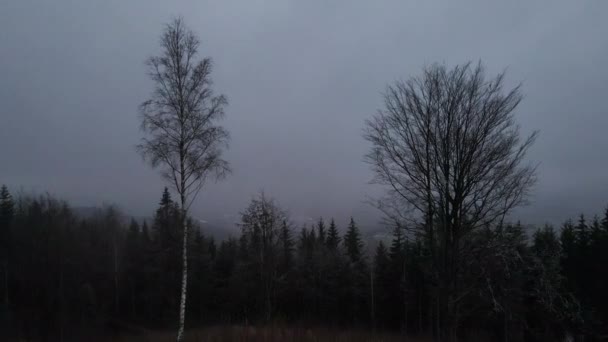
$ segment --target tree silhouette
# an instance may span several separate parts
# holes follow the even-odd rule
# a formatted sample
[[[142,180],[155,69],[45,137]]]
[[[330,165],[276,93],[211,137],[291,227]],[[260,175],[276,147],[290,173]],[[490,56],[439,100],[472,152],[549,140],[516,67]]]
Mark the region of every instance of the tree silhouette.
[[[357,227],[353,218],[351,217],[347,230],[344,236],[344,245],[348,256],[352,262],[356,262],[360,260],[362,256],[362,252],[363,244],[358,227]]]
[[[326,241],[326,246],[327,246],[329,250],[337,250],[338,246],[340,245],[341,239],[334,220],[332,217],[328,231],[328,235]]]
[[[474,249],[461,249],[462,245],[486,227],[500,227],[511,209],[524,203],[528,192],[535,180],[535,169],[524,162],[526,152],[536,139],[536,133],[522,140],[512,113],[522,99],[519,86],[504,92],[504,73],[487,80],[481,63],[475,67],[467,64],[449,69],[442,65],[433,65],[425,69],[422,75],[387,87],[384,108],[366,122],[365,138],[373,145],[366,157],[375,174],[374,181],[387,187],[387,196],[376,203],[390,221],[401,224],[412,232],[423,237],[431,253],[433,272],[437,286],[437,339],[450,341],[456,339],[456,332],[462,318],[460,307],[467,294],[472,292],[460,284],[459,270],[467,270],[466,263],[473,258]]]
[[[9,268],[10,242],[12,239],[11,234],[12,224],[14,217],[14,202],[10,193],[6,185],[2,185],[0,189],[0,262],[2,262],[3,274],[3,279],[1,287],[2,289],[3,305],[8,309],[9,301]]]
[[[221,179],[230,171],[228,164],[222,157],[223,148],[227,146],[228,132],[216,123],[224,116],[224,107],[228,102],[223,95],[215,96],[211,87],[212,83],[210,77],[212,62],[208,57],[197,62],[199,41],[193,32],[187,29],[182,19],[177,19],[166,26],[161,38],[162,55],[148,59],[149,74],[155,84],[155,89],[150,99],[142,103],[140,110],[142,121],[141,126],[145,136],[138,148],[140,153],[152,166],[161,168],[161,174],[179,195],[183,236],[181,293],[177,341],[183,340],[186,311],[188,268],[188,259],[187,252],[189,227],[186,225],[189,208],[207,179],[212,178]]]

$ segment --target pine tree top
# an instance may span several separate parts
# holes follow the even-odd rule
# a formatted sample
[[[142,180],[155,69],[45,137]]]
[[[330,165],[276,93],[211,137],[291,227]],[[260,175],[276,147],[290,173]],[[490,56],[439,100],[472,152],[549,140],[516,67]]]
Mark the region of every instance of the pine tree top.
[[[378,260],[387,260],[388,258],[388,253],[387,249],[385,245],[382,241],[379,241],[376,248],[375,255],[376,262],[378,262]]]
[[[344,237],[344,243],[346,251],[351,260],[351,261],[355,262],[361,259],[363,245],[358,228],[353,220],[352,216],[346,233]]]
[[[283,246],[287,249],[291,249],[293,246],[293,239],[291,230],[288,225],[286,221],[287,220],[284,220],[281,227],[281,238]]]
[[[332,217],[328,231],[326,242],[326,246],[331,250],[336,250],[340,244],[341,238],[337,229],[334,219]]]
[[[394,258],[399,255],[403,253],[404,244],[403,237],[403,233],[402,229],[400,225],[396,225],[394,229],[393,230],[393,238],[390,249],[390,253],[392,258]]]
[[[322,217],[321,217],[317,225],[318,232],[317,236],[319,241],[321,244],[325,244],[326,240],[326,238],[325,225]]]
[[[170,192],[169,192],[167,187],[164,187],[164,189],[159,204],[161,207],[165,207],[173,203]]]
[[[0,213],[3,217],[7,217],[9,218],[13,216],[14,212],[14,203],[11,195],[6,185],[2,185],[0,189]]]
[[[11,196],[7,186],[4,183],[0,188],[0,200],[2,200],[3,201],[11,198]]]

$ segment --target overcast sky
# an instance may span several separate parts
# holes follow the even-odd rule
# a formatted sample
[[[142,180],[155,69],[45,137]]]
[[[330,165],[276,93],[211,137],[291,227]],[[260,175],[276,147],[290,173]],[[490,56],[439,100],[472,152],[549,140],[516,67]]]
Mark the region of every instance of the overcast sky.
[[[367,184],[372,175],[361,159],[370,146],[361,138],[363,124],[382,104],[381,94],[387,83],[418,74],[423,67],[437,61],[451,66],[480,58],[492,74],[508,67],[508,84],[523,82],[524,100],[516,111],[524,133],[537,129],[542,132],[528,159],[540,163],[539,178],[530,206],[515,215],[529,222],[559,222],[582,211],[589,215],[602,212],[608,199],[608,1],[350,1],[229,1],[133,1],[56,1],[4,0],[0,2],[0,182],[30,192],[48,191],[78,205],[98,205],[105,201],[115,203],[133,215],[149,215],[157,205],[163,185],[158,173],[144,164],[133,148],[141,137],[136,108],[149,95],[153,83],[146,77],[145,58],[159,52],[159,36],[164,24],[180,14],[202,40],[201,53],[214,59],[215,90],[229,96],[225,125],[232,134],[231,148],[226,155],[235,172],[226,181],[206,187],[193,208],[194,214],[205,219],[237,214],[256,192],[263,189],[297,217],[334,216],[343,223],[351,215],[373,222],[378,215],[362,201],[378,189]]]

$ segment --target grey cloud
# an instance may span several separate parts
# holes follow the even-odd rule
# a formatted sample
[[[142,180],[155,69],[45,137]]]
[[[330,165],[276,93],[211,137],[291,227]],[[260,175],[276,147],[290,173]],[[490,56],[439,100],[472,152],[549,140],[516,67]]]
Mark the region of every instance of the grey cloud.
[[[139,138],[137,107],[152,89],[143,64],[146,57],[158,51],[158,36],[164,23],[180,14],[203,41],[201,53],[215,59],[215,88],[230,98],[225,124],[232,134],[232,145],[227,155],[235,173],[224,182],[207,186],[194,207],[196,217],[205,218],[237,214],[257,191],[264,189],[297,217],[335,216],[343,226],[351,214],[373,224],[379,214],[364,203],[366,195],[378,194],[378,188],[367,184],[372,175],[361,159],[368,147],[360,135],[364,120],[381,107],[381,92],[387,83],[419,73],[422,67],[436,61],[452,65],[481,58],[492,73],[507,67],[510,85],[523,80],[526,98],[517,111],[523,131],[541,130],[541,135],[529,158],[539,163],[539,182],[529,207],[519,210],[515,216],[531,222],[559,221],[583,211],[592,215],[608,204],[607,153],[608,102],[604,99],[608,86],[608,45],[606,41],[608,1],[557,1],[547,2],[511,1],[498,4],[486,1],[433,2],[377,1],[119,1],[7,1],[0,6],[0,182],[34,191],[48,190],[75,203],[90,205],[112,200],[134,215],[151,214],[163,186],[158,175],[141,161],[133,149]]]

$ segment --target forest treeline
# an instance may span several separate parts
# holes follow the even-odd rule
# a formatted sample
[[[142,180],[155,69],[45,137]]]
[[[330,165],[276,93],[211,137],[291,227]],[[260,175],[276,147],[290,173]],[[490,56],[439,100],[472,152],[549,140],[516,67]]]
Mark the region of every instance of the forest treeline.
[[[332,218],[320,219],[315,224],[302,227],[294,226],[279,204],[261,193],[241,213],[241,234],[218,242],[194,223],[189,239],[188,327],[218,324],[258,324],[277,323],[399,331],[412,335],[432,335],[437,328],[435,319],[437,302],[433,295],[436,284],[430,267],[428,243],[401,226],[385,227],[392,235],[385,241],[364,239],[354,218],[346,227],[338,227]],[[36,338],[52,341],[80,340],[93,332],[145,328],[174,328],[179,309],[181,266],[181,222],[179,206],[165,188],[152,222],[127,221],[114,207],[108,207],[89,218],[78,217],[67,203],[50,196],[12,196],[5,185],[0,192],[0,254],[2,264],[0,290],[0,327],[4,337]],[[588,220],[582,216],[557,228],[551,226],[524,228],[520,223],[479,230],[472,238],[481,257],[467,260],[467,267],[458,271],[468,288],[461,307],[460,336],[484,333],[494,339],[506,341],[554,341],[566,331],[599,339],[608,327],[608,276],[604,271],[608,260],[608,209],[602,216]]]

